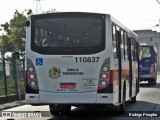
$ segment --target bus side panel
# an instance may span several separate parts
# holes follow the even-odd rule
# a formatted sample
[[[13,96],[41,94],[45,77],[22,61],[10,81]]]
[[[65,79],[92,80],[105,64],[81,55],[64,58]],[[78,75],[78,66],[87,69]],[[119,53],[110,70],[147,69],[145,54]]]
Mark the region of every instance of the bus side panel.
[[[134,97],[137,93],[136,94],[137,90],[136,92],[137,87],[136,89],[137,82],[136,84],[138,77],[138,65],[136,61],[133,61],[132,66],[132,96],[130,97]]]
[[[110,58],[110,73],[109,77],[110,75],[110,79],[113,79],[111,78],[113,75],[110,74],[114,74],[113,73],[112,67],[113,65],[112,66],[113,62],[113,54],[112,39],[112,33],[111,29],[112,27],[111,20],[109,15],[107,15],[106,18],[106,30],[105,28],[106,33],[105,38],[106,36],[105,40],[106,38],[106,44],[105,42],[106,49],[105,47],[106,55],[105,53],[106,58]],[[100,103],[99,104],[101,103],[106,104],[104,103],[109,104],[114,104],[114,96],[115,96],[113,88],[114,87],[113,83],[109,83],[108,87],[107,88],[106,90],[105,88],[106,93],[99,93],[97,94],[97,98],[96,103]]]
[[[126,100],[129,100],[129,61],[124,61],[123,59],[122,66],[122,78],[123,82],[127,83],[126,84]]]

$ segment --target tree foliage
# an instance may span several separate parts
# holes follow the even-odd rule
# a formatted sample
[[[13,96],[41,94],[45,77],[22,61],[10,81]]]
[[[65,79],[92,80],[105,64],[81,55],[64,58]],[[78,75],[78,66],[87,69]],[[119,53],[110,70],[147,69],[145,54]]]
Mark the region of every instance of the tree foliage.
[[[21,13],[17,11],[19,10],[15,10],[15,12],[12,19],[10,21],[5,23],[6,24],[1,24],[1,27],[4,31],[6,33],[1,36],[0,37],[0,50],[2,54],[6,53],[7,52],[12,52],[16,50],[18,50],[22,52],[26,49],[25,48],[24,38],[26,38],[26,28],[25,30],[26,24],[27,16],[31,14],[32,14],[32,10],[28,9],[29,10],[25,10]]]

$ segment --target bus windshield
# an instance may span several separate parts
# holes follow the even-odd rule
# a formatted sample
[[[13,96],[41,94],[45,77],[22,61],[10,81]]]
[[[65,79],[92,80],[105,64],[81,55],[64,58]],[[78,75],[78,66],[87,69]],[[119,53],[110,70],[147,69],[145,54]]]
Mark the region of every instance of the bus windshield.
[[[141,52],[141,58],[144,59],[151,58],[151,47],[142,47]]]
[[[41,47],[82,47],[95,46],[99,46],[102,42],[102,21],[101,19],[81,18],[49,18],[45,19],[38,19],[34,21],[34,33],[35,33],[33,37],[34,39],[34,44]]]

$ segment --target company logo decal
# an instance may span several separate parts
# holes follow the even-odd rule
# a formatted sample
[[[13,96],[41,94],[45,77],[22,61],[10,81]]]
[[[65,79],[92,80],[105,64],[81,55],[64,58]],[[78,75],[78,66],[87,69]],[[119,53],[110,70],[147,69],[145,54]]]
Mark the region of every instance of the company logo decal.
[[[58,79],[56,78],[60,77],[60,68],[54,67],[53,67],[49,69],[49,77],[51,77],[53,79]]]

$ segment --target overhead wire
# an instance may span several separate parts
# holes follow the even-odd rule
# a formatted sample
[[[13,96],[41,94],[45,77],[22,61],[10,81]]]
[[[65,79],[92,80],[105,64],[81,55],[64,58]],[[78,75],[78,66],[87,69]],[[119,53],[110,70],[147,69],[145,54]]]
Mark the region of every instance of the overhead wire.
[[[160,5],[160,1],[159,0],[155,0],[159,3]]]

